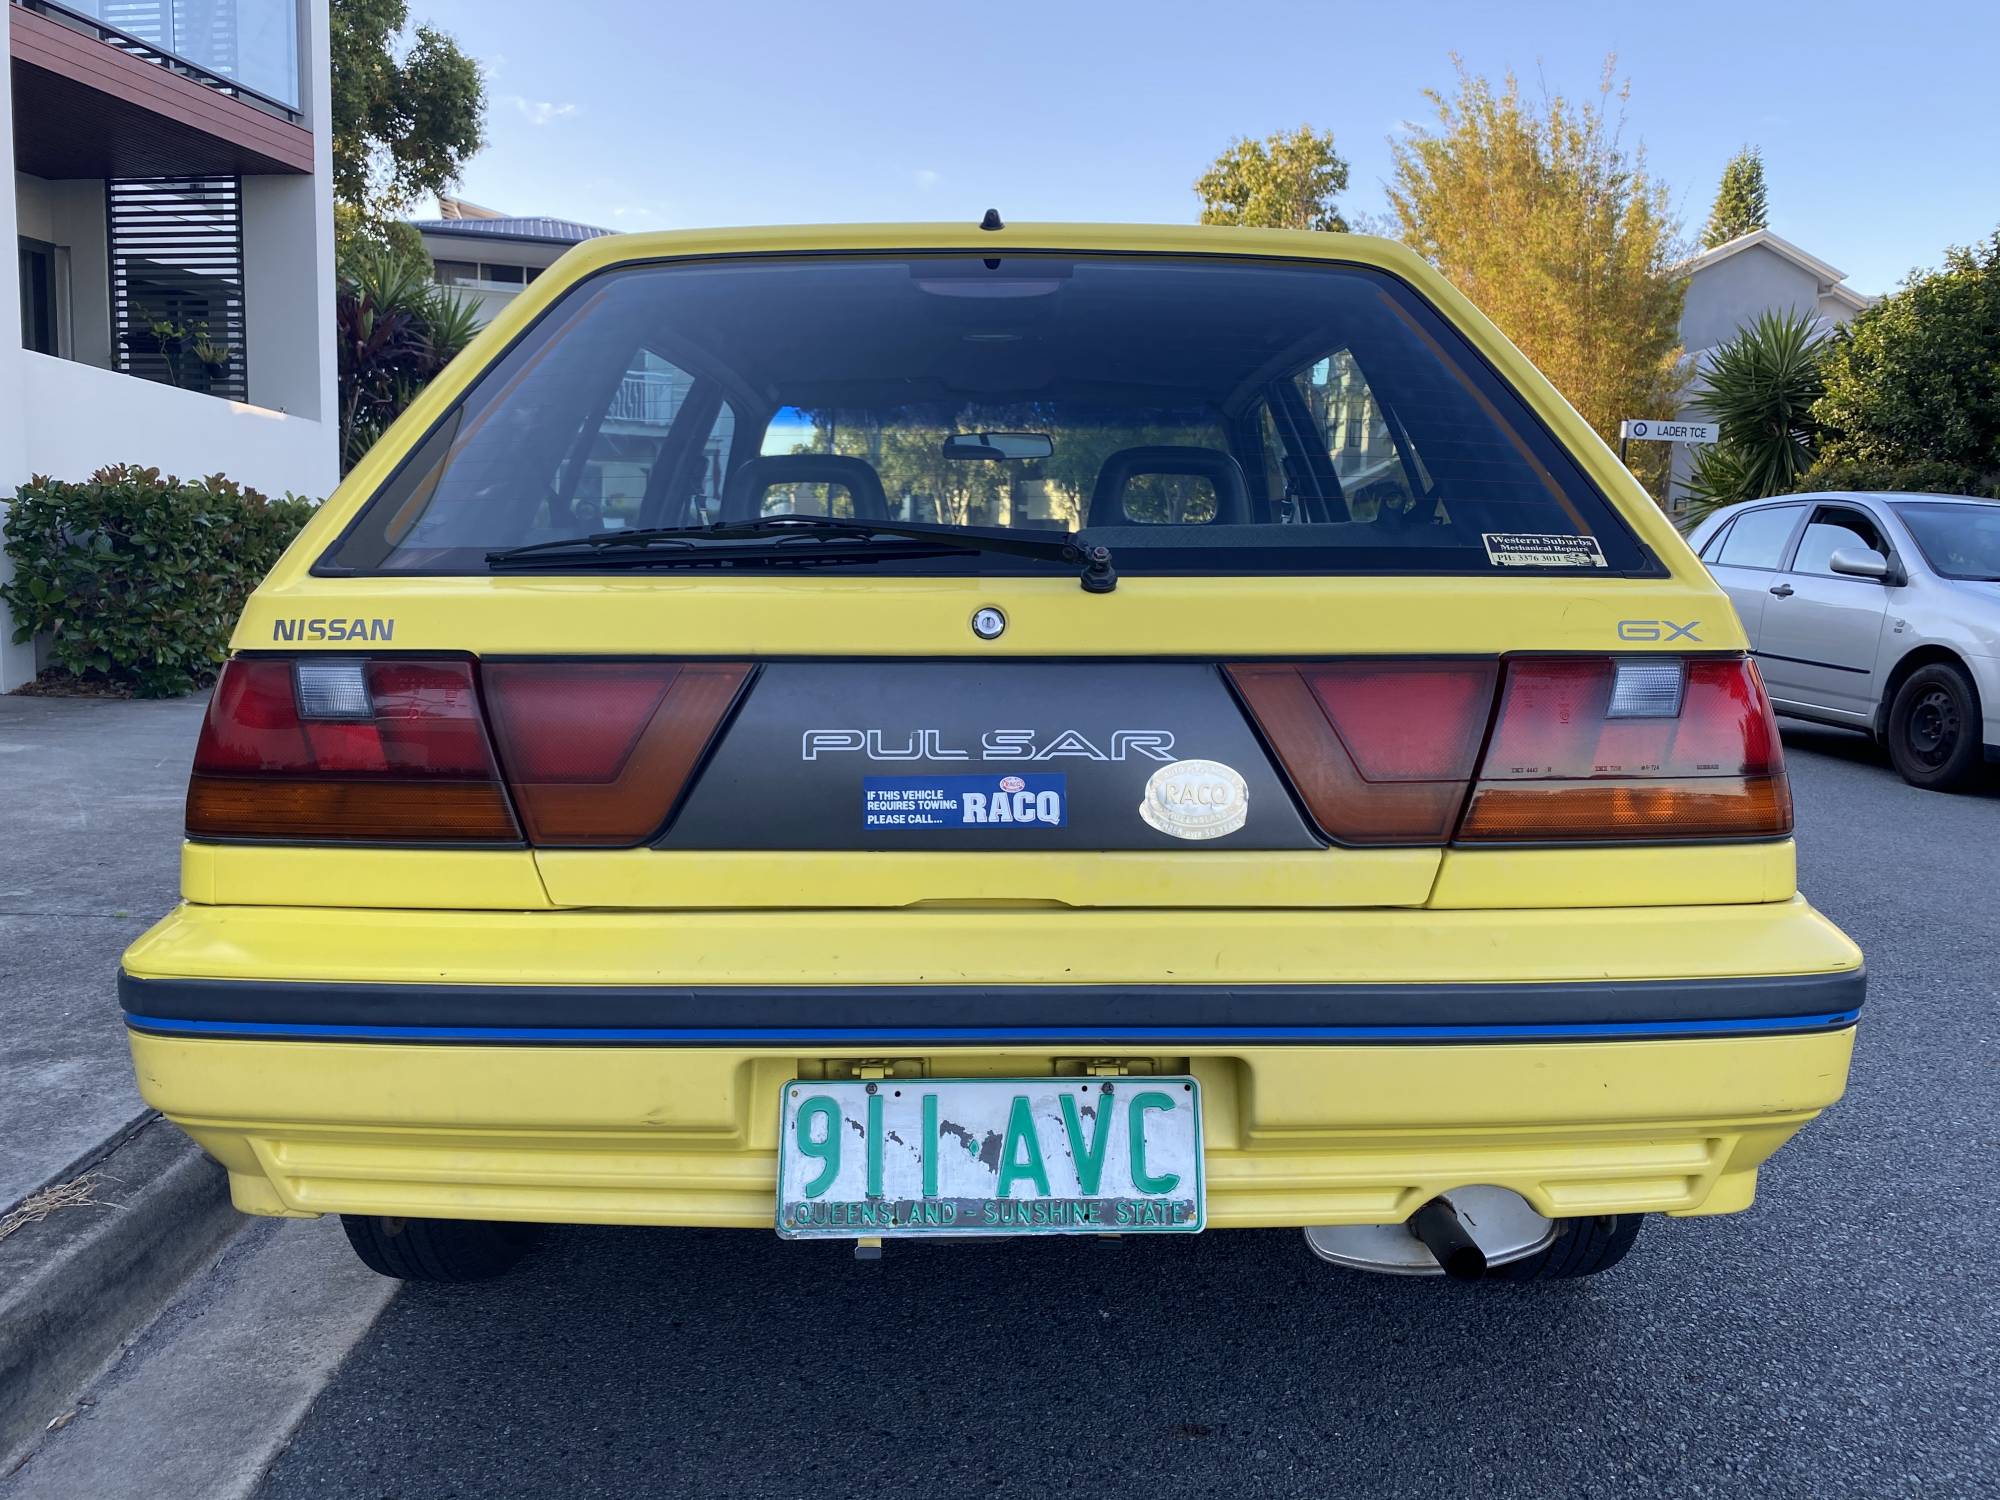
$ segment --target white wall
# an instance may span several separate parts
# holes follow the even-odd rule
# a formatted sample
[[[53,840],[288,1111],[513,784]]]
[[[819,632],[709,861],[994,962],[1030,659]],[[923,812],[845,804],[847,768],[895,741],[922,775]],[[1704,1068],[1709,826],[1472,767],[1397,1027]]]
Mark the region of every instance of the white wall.
[[[308,0],[302,7],[306,113],[315,137],[315,175],[248,178],[244,181],[247,341],[251,404],[233,403],[116,373],[95,364],[34,354],[19,347],[17,256],[0,253],[0,518],[13,491],[35,473],[75,481],[110,463],[137,463],[191,479],[218,472],[277,497],[288,492],[323,498],[338,480],[336,361],[332,315],[333,253],[328,0]],[[15,193],[0,192],[0,246],[22,234],[71,246],[74,353],[109,365],[111,353],[101,183],[49,182],[16,174]],[[11,643],[12,624],[0,608],[0,692],[30,680],[35,670],[33,647]],[[0,67],[0,141],[13,157],[11,72]],[[12,7],[0,3],[0,51],[7,43]],[[0,554],[0,579],[9,566]]]

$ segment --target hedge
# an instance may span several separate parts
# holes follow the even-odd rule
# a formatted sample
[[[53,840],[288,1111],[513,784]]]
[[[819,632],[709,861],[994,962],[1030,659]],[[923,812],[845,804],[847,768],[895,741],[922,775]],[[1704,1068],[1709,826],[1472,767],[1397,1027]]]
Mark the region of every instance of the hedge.
[[[291,495],[276,501],[218,475],[187,483],[153,468],[119,465],[101,469],[85,482],[72,484],[37,475],[18,491],[0,531],[16,574],[0,591],[14,618],[16,642],[48,635],[50,665],[86,681],[113,684],[149,698],[182,694],[211,682],[227,652],[228,639],[245,601],[315,510],[315,502]]]

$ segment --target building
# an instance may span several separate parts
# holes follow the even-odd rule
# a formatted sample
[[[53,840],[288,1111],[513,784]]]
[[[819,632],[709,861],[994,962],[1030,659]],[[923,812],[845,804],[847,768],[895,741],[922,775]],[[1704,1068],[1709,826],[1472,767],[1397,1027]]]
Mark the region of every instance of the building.
[[[1875,300],[1845,285],[1846,274],[1764,228],[1721,244],[1683,263],[1687,286],[1680,328],[1682,345],[1694,361],[1696,386],[1714,350],[1766,312],[1797,312],[1816,318],[1826,329],[1845,324]],[[1670,495],[1681,495],[1693,459],[1686,446],[1675,444]],[[1689,407],[1681,415],[1698,420],[1700,414]]]
[[[220,472],[265,492],[324,496],[338,479],[327,0],[9,0],[0,7],[10,61],[0,119],[13,157],[14,192],[3,197],[19,256],[3,266],[17,281],[0,305],[20,304],[19,342],[0,338],[0,504],[33,473],[78,480],[108,463],[133,462],[188,476]],[[0,611],[0,691],[33,677],[33,647],[11,643],[12,625]]]
[[[454,288],[478,306],[482,325],[570,247],[614,231],[551,217],[513,217],[453,197],[439,198],[440,217],[412,222],[435,266],[438,283]]]

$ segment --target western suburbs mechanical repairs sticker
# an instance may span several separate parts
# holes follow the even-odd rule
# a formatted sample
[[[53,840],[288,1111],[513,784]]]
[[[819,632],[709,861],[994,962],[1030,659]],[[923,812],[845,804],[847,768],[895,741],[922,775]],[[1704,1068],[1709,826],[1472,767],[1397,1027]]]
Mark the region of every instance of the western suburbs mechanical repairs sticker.
[[[1066,776],[1061,774],[864,777],[863,829],[955,829],[1018,826],[1063,827],[1066,821]]]
[[[1149,777],[1139,810],[1145,823],[1177,839],[1210,840],[1241,830],[1247,820],[1248,789],[1243,777],[1232,767],[1214,760],[1188,759],[1162,766]]]
[[[1509,533],[1484,533],[1483,540],[1490,563],[1500,567],[1558,567],[1605,568],[1607,564],[1600,545],[1594,537],[1562,534]]]

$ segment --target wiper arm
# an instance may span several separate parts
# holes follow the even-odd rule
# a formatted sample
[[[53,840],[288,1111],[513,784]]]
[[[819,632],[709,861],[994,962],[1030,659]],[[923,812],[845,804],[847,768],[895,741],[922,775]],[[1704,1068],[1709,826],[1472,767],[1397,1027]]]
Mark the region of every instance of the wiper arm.
[[[862,520],[806,515],[783,515],[689,527],[664,527],[597,533],[488,552],[488,565],[500,567],[547,565],[590,557],[646,556],[659,551],[696,562],[706,553],[705,543],[798,537],[830,541],[853,541],[882,536],[935,544],[952,552],[1004,554],[1080,565],[1080,583],[1087,592],[1112,592],[1118,582],[1108,547],[1082,541],[1074,532],[1045,537],[1016,536],[987,530],[928,523]]]

